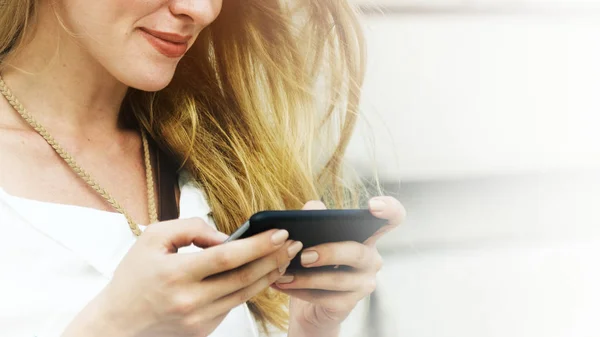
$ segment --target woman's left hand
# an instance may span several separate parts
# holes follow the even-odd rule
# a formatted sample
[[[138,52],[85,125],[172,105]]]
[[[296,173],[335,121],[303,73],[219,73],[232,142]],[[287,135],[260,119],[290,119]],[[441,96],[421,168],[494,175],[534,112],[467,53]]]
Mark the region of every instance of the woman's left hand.
[[[358,302],[374,291],[376,287],[376,274],[381,269],[383,261],[375,245],[378,239],[388,232],[396,227],[404,220],[406,211],[399,201],[391,197],[375,197],[369,203],[370,212],[376,217],[388,220],[388,224],[363,243],[351,242],[328,243],[306,249],[301,256],[302,265],[309,268],[324,266],[347,266],[352,267],[331,271],[306,271],[287,274],[274,284],[274,288],[291,296],[290,307],[290,336],[295,335],[325,336],[336,335],[341,323],[350,313],[354,309]],[[303,210],[318,209],[325,209],[325,205],[318,201],[311,201],[304,206]]]

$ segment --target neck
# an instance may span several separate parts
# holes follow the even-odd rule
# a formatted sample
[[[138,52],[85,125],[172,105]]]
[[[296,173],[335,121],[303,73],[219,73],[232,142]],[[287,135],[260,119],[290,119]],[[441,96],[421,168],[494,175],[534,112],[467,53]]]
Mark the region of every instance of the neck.
[[[2,75],[6,83],[13,93],[35,119],[54,133],[75,138],[91,138],[104,137],[119,131],[119,111],[128,88],[112,76],[95,60],[70,36],[59,25],[50,8],[41,8],[37,27],[31,41],[21,48],[4,62],[2,69]]]

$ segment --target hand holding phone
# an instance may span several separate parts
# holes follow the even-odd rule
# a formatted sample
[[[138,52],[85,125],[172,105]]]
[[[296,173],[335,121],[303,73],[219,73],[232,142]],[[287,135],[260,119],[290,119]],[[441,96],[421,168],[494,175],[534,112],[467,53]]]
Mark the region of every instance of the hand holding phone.
[[[387,224],[387,220],[374,217],[369,210],[361,209],[349,209],[347,210],[321,210],[265,211],[256,213],[225,242],[229,242],[238,239],[244,239],[271,229],[284,229],[288,231],[290,240],[301,241],[305,249],[325,243],[351,241],[362,243]],[[299,255],[291,263],[287,270],[305,269],[300,263]]]
[[[302,252],[303,264],[307,269],[288,272],[271,287],[286,294],[291,297],[290,312],[291,320],[301,321],[307,317],[311,317],[311,326],[339,328],[339,324],[346,319],[359,301],[374,291],[377,285],[376,275],[383,265],[383,258],[379,253],[376,246],[377,241],[387,233],[400,225],[406,217],[406,211],[397,199],[387,196],[382,196],[369,199],[369,209],[372,215],[380,219],[385,219],[385,226],[372,235],[364,242],[355,242],[351,241],[326,243],[308,249]],[[303,209],[324,209],[325,205],[319,202],[308,202]],[[337,266],[337,265],[349,267],[335,270],[314,270],[325,266]]]

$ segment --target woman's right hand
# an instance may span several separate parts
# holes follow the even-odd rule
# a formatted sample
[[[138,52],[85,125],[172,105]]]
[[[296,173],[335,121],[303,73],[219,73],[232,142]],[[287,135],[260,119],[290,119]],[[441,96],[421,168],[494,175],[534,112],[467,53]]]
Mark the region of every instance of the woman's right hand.
[[[118,266],[110,283],[75,319],[62,336],[108,336],[147,337],[151,336],[190,337],[207,336],[220,324],[230,310],[240,305],[270,286],[283,275],[292,258],[303,248],[300,242],[287,241],[288,233],[284,231],[271,230],[249,238],[221,244],[227,236],[217,231],[203,221],[197,218],[153,224],[146,229]],[[198,252],[176,254],[177,249],[191,244],[207,248]]]

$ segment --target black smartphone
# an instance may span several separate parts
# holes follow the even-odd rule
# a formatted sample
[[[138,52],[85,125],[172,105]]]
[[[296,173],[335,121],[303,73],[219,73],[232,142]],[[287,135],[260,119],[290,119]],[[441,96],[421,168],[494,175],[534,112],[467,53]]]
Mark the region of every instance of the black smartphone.
[[[372,215],[368,209],[348,209],[346,210],[322,210],[262,211],[255,214],[225,241],[225,243],[238,239],[246,238],[271,229],[286,229],[289,233],[289,239],[302,242],[304,249],[325,243],[349,241],[364,242],[381,228],[387,224],[387,220],[378,218]],[[300,253],[291,262],[288,270],[305,269],[300,263]]]

